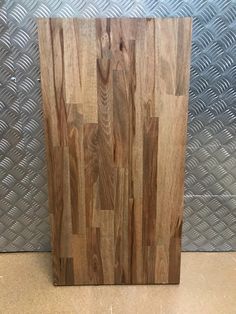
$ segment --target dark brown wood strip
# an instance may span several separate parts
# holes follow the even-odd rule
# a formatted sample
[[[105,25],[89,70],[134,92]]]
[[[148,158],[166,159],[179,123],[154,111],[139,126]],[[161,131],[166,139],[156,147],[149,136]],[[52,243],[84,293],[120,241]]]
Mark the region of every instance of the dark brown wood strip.
[[[156,241],[156,222],[157,190],[157,169],[158,147],[158,118],[152,118],[146,117],[144,121],[143,144],[143,175],[145,179],[145,183],[143,186],[143,252],[144,264],[143,262],[144,272],[144,279],[146,276],[145,282],[155,282],[155,254],[154,256]],[[152,254],[152,258],[150,258],[150,254]],[[152,154],[149,154],[151,150]]]
[[[64,86],[63,45],[63,36],[62,19],[54,19],[52,24],[50,19],[39,19],[39,33],[40,49],[41,55],[44,60],[47,60],[41,68],[42,74],[41,76],[42,80],[44,104],[44,114],[50,126],[48,129],[52,131],[48,135],[53,146],[67,145],[67,134],[66,121],[64,95],[65,91]],[[49,68],[48,64],[52,65]]]
[[[87,238],[88,244],[88,248],[87,250],[89,258],[88,259],[89,267],[88,269],[90,281],[93,284],[104,284],[104,277],[103,272],[106,270],[103,270],[102,260],[101,251],[101,242],[100,229],[98,228],[91,228],[88,232],[88,240]]]
[[[55,147],[53,152],[54,154],[54,163],[53,167],[54,179],[54,201],[55,199],[54,208],[54,214],[55,216],[54,225],[57,231],[57,235],[61,235],[57,241],[58,245],[58,249],[57,253],[61,257],[71,257],[71,234],[72,230],[71,213],[70,188],[69,158],[69,152],[68,147]]]
[[[128,168],[129,152],[129,113],[128,90],[129,87],[126,76],[125,71],[114,70],[113,73],[113,121],[114,143],[114,154],[115,166],[123,168]]]
[[[73,262],[73,258],[69,257],[67,258],[60,258],[60,285],[74,285],[74,275]]]
[[[129,234],[129,215],[128,192],[128,173],[127,169],[121,168],[117,168],[116,194],[114,214],[114,233],[115,263],[114,267],[115,277],[115,283],[118,284],[127,283],[131,283],[130,262],[130,257]]]
[[[79,113],[81,106],[80,104],[67,104],[67,112],[68,134],[69,147],[70,169],[70,197],[71,201],[72,221],[72,230],[73,234],[85,235],[86,227],[86,223],[85,218],[86,214],[85,205],[85,190],[84,165],[83,134],[84,130],[83,121],[83,116]]]
[[[57,128],[58,135],[59,139],[59,146],[68,146],[67,125],[66,111],[65,100],[65,83],[64,78],[65,80],[64,61],[64,47],[63,43],[64,39],[64,35],[62,23],[62,19],[55,19],[54,23],[50,23],[51,38],[52,42],[51,41],[52,49],[52,62],[54,76],[53,77],[53,86],[55,95],[56,105],[55,111],[56,117],[54,117]]]
[[[143,253],[142,249],[143,245],[142,225],[143,215],[142,211],[143,205],[143,127],[146,108],[148,105],[148,116],[155,116],[155,102],[154,98],[155,94],[155,39],[155,24],[153,19],[143,19],[138,21],[137,26],[137,30],[134,53],[135,66],[132,71],[135,75],[135,79],[130,79],[133,84],[133,89],[134,93],[132,109],[132,117],[131,119],[133,127],[131,130],[132,137],[130,142],[131,154],[130,187],[130,191],[133,195],[133,228],[132,233],[133,237],[132,242],[132,278],[134,283],[143,283]]]
[[[68,197],[69,183],[69,175],[67,149],[58,148],[59,145],[67,145],[67,135],[66,118],[64,98],[64,75],[63,60],[64,56],[63,41],[63,33],[61,21],[56,19],[52,25],[50,20],[44,20],[40,19],[39,23],[40,29],[39,33],[40,43],[40,49],[43,59],[49,61],[41,69],[42,73],[41,78],[42,78],[44,105],[45,126],[47,145],[49,189],[49,200],[50,214],[52,229],[55,229],[52,234],[53,263],[54,277],[55,284],[62,284],[61,275],[59,256],[71,256],[71,245],[70,234],[71,228],[70,206]],[[61,169],[65,169],[62,175]],[[48,64],[52,65],[49,68]]]
[[[134,167],[133,163],[137,161],[133,158],[135,158],[135,138],[137,130],[141,125],[137,124],[136,117],[137,104],[135,103],[136,81],[136,59],[135,61],[136,53],[135,40],[132,39],[126,41],[126,45],[128,53],[129,65],[129,69],[127,77],[129,90],[128,91],[128,101],[129,131],[128,158],[128,195],[129,199],[128,216],[128,248],[129,252],[128,257],[131,278],[130,279],[132,283],[137,283],[137,279],[136,272],[134,270],[137,265],[137,258],[139,254],[137,251],[139,243],[136,242],[137,238],[137,235],[139,231],[137,227],[137,211],[139,212],[138,206],[138,199],[135,193],[134,188],[136,177],[135,179]],[[139,265],[138,267],[139,271],[140,269]],[[140,266],[142,267],[142,262]]]
[[[133,147],[134,135],[136,130],[135,109],[135,99],[136,81],[136,77],[135,56],[135,42],[134,40],[130,40],[129,42],[128,40],[128,47],[130,64],[129,69],[128,75],[126,75],[126,78],[128,82],[128,109],[129,127],[129,131],[128,156],[128,168],[130,176],[129,177],[129,198],[132,199],[134,198],[133,183],[133,175],[132,173],[133,169],[132,165],[133,161],[132,155],[133,157]]]
[[[70,197],[69,188],[70,190],[69,171],[69,155],[67,147],[54,147],[53,152],[53,195],[54,203],[52,225],[55,233],[52,238],[53,250],[53,255],[64,258],[68,257],[72,257],[72,243],[71,239],[72,227],[71,216]],[[55,271],[55,282],[62,285],[60,272],[61,272],[60,266],[61,267],[58,259],[53,258],[53,263]]]
[[[98,97],[97,95],[98,103],[98,133],[99,157],[99,184],[100,202],[101,210],[113,210],[114,206],[115,186],[114,150],[113,139],[113,98],[112,77],[111,64],[110,59],[103,58],[97,60],[97,87]]]
[[[48,118],[45,115],[44,120],[44,125],[45,137],[46,145],[47,165],[48,185],[48,199],[49,207],[50,217],[53,221],[54,207],[54,196],[53,192],[54,188],[54,178],[52,174],[53,174],[53,162],[54,164],[53,155],[53,146],[51,132],[52,134],[51,126]]]
[[[98,187],[97,183],[98,179],[99,168],[98,161],[98,124],[84,124],[84,159],[85,181],[85,195],[86,217],[86,228],[87,250],[88,269],[89,283],[92,284],[99,284],[103,283],[103,273],[101,257],[100,248],[100,230],[98,227],[93,225],[93,218],[95,209],[94,206],[94,199],[96,191]]]
[[[144,123],[143,142],[143,175],[145,179],[145,185],[143,185],[143,229],[144,235],[146,232],[145,241],[145,245],[154,245],[156,242],[156,234],[155,230],[156,228],[155,224],[156,218],[156,209],[157,195],[156,191],[157,181],[157,170],[158,148],[158,118],[146,118]],[[149,152],[152,151],[152,154]]]

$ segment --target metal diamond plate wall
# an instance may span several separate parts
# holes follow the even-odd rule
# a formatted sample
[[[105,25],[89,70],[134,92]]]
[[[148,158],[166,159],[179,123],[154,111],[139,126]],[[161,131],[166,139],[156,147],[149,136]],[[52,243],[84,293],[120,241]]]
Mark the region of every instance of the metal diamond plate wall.
[[[169,0],[165,1],[149,0],[99,0],[95,1],[77,0],[8,0],[4,1],[0,0],[0,200],[0,251],[41,251],[50,249],[50,239],[47,200],[47,180],[45,162],[44,139],[42,120],[42,108],[39,77],[39,56],[37,38],[36,18],[50,16],[70,17],[75,16],[83,17],[120,16],[140,17],[149,16],[193,16],[193,34],[188,141],[186,171],[185,214],[183,233],[183,250],[198,251],[236,250],[236,1],[222,0]]]

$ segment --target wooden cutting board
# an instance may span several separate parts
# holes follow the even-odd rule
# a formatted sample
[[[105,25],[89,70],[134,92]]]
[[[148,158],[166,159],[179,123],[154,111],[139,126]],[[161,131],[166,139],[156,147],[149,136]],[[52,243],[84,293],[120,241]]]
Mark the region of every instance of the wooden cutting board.
[[[54,281],[57,285],[178,283],[180,274],[181,233],[184,184],[184,163],[186,132],[191,38],[191,18],[181,18],[147,19],[40,19],[38,23],[41,67],[41,78],[47,150],[49,199],[51,217]]]

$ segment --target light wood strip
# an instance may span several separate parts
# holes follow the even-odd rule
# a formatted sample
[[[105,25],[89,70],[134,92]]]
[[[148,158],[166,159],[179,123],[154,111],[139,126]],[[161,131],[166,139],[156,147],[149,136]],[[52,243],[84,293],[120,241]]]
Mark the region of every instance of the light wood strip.
[[[178,96],[184,95],[188,95],[189,86],[189,82],[190,70],[189,72],[190,65],[191,43],[192,27],[192,23],[191,18],[187,17],[186,18],[178,19],[177,36],[177,59],[176,64],[177,62],[176,73],[176,84],[175,95]]]
[[[80,41],[81,37],[80,32],[77,26],[77,21],[74,19],[63,19],[63,28],[65,36],[63,38],[64,59],[65,79],[65,99],[66,103],[71,104],[75,103],[79,104],[84,104],[83,93],[83,85],[84,79],[82,71],[82,52],[80,49]],[[83,107],[82,109],[80,113],[83,114]]]
[[[114,211],[112,210],[100,210],[99,215],[100,213],[100,225],[101,239],[100,237],[101,245],[101,252],[102,266],[104,270],[103,277],[103,283],[106,284],[113,284],[114,282],[114,268],[115,260],[114,239]]]
[[[163,264],[165,261],[165,278],[156,271],[156,279],[161,278],[164,282],[168,282],[169,278],[168,276],[169,264],[171,263],[172,267],[176,267],[175,261],[169,261],[170,240],[180,234],[178,231],[182,221],[183,200],[184,186],[184,158],[186,134],[187,116],[187,96],[179,96],[163,95],[161,99],[162,105],[161,114],[159,118],[158,146],[157,179],[157,215],[156,226],[157,248],[156,269],[163,271],[159,264]]]
[[[97,102],[97,76],[96,61],[97,57],[96,52],[96,34],[95,19],[82,19],[80,20],[76,19],[76,23],[78,23],[77,28],[79,32],[79,36],[76,37],[77,42],[78,42],[80,58],[80,70],[82,77],[81,82],[82,86],[83,102],[83,109],[84,119],[85,123],[98,123]]]
[[[159,19],[155,20],[155,47],[156,53],[156,70],[158,75],[158,79],[156,83],[156,87],[155,91],[165,94],[175,95],[176,88],[176,84],[177,54],[177,31],[178,19],[167,18],[162,20]],[[156,98],[158,101],[158,94]]]
[[[96,30],[97,50],[97,58],[99,59],[103,59],[103,58],[112,60],[111,41],[111,20],[109,19],[104,19],[106,18],[102,19],[96,19]]]
[[[65,35],[63,45],[64,43],[65,59],[64,57],[65,75],[66,99],[66,103],[79,103],[83,105],[80,113],[84,115],[84,123],[95,123],[98,121],[97,112],[97,86],[96,63],[96,42],[95,19],[80,19],[82,20],[74,19],[63,19],[63,27]]]
[[[73,234],[72,237],[72,248],[73,262],[74,284],[79,285],[88,284],[88,280],[89,276],[88,272],[87,245],[86,235],[82,235]]]

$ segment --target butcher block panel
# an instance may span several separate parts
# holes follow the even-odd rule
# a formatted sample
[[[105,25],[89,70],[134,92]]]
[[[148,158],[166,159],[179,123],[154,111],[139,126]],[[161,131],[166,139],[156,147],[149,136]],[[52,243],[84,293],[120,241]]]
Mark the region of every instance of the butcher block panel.
[[[190,51],[191,43],[191,18],[141,19],[58,19],[45,18],[38,21],[41,68],[41,80],[47,152],[49,200],[52,234],[52,246],[54,281],[55,285],[141,284],[178,283],[180,275],[181,234],[184,187],[184,166],[188,97]]]

